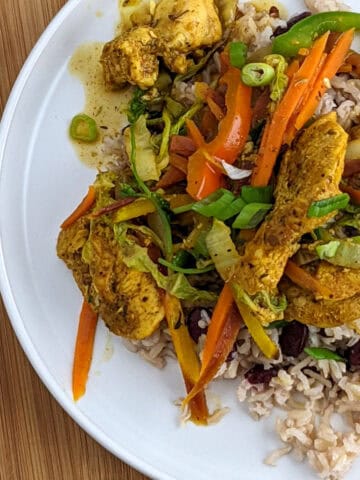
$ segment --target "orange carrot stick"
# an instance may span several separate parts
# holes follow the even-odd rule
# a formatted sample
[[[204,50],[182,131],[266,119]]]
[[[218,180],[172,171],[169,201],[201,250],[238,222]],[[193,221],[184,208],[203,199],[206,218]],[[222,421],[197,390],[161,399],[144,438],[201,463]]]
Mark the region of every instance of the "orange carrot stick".
[[[326,61],[319,75],[306,104],[296,119],[295,126],[297,130],[300,130],[305,124],[314,114],[321,98],[329,86],[328,84],[337,72],[340,67],[344,62],[354,37],[354,28],[345,32],[341,35],[328,56]]]
[[[77,335],[74,356],[72,376],[72,388],[74,401],[76,401],[85,394],[87,380],[92,358],[94,342],[98,317],[97,313],[95,313],[89,303],[84,299],[80,315]]]
[[[95,187],[92,185],[90,185],[87,194],[75,210],[71,214],[61,225],[61,228],[64,229],[68,228],[80,218],[85,215],[95,202],[96,196]]]
[[[199,148],[205,145],[205,141],[199,129],[193,120],[189,119],[186,119],[185,123],[189,137],[193,140],[194,144]]]
[[[325,298],[330,298],[332,293],[330,289],[323,285],[315,278],[309,273],[302,268],[295,264],[293,261],[289,260],[284,271],[285,275],[289,277],[292,282],[304,289],[309,290],[318,295]]]
[[[201,374],[197,382],[184,400],[183,404],[185,405],[209,384],[216,374],[221,366],[226,360],[233,347],[239,332],[241,325],[241,317],[236,307],[233,303],[231,298],[230,305],[230,310],[228,310],[226,316],[220,315],[220,321],[224,316],[224,322],[221,326],[221,331],[217,331],[217,336],[212,336],[212,332],[208,333],[207,338],[212,345],[211,350],[208,347],[208,354],[211,354],[208,359],[207,363],[202,362]],[[213,323],[218,324],[216,316],[213,316],[210,325]]]
[[[266,135],[263,136],[260,147],[258,157],[257,164],[254,171],[251,182],[253,186],[263,186],[267,185],[271,177],[274,166],[282,144],[284,135],[289,122],[300,100],[307,90],[309,83],[317,71],[317,67],[324,53],[329,33],[326,33],[315,42],[310,52],[299,69],[294,75],[286,92],[270,120],[269,127],[265,131]]]
[[[209,96],[207,98],[207,103],[209,107],[210,110],[219,122],[220,121],[224,118],[224,113],[221,107]]]

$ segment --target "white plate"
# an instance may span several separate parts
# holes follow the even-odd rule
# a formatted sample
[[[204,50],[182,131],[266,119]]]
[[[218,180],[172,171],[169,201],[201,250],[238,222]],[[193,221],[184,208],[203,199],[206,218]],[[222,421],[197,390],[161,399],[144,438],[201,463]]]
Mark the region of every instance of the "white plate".
[[[81,298],[71,274],[56,256],[55,248],[59,225],[78,202],[94,177],[94,172],[81,164],[67,138],[67,127],[73,114],[82,110],[84,101],[82,88],[78,81],[68,73],[67,63],[75,48],[86,41],[106,41],[112,37],[117,16],[117,0],[70,0],[52,22],[37,44],[25,65],[11,95],[2,121],[0,139],[0,196],[1,214],[0,237],[0,269],[2,294],[15,331],[27,355],[37,372],[53,395],[72,417],[94,438],[120,458],[153,478],[164,480],[208,480],[221,478],[228,480],[278,480],[281,476],[295,480],[316,478],[307,465],[300,465],[290,458],[283,458],[276,469],[262,465],[262,459],[274,448],[281,446],[273,432],[274,418],[258,423],[250,419],[245,408],[236,403],[236,381],[216,385],[224,404],[231,407],[231,412],[216,426],[201,428],[190,424],[180,428],[178,421],[179,412],[172,402],[184,393],[182,382],[177,366],[173,363],[163,371],[159,371],[125,349],[118,338],[109,335],[102,324],[98,330],[93,363],[85,397],[75,405],[71,396],[71,366]],[[305,10],[301,1],[286,1],[291,13]],[[109,361],[104,358],[110,342],[114,352]],[[354,467],[348,479],[358,478]]]

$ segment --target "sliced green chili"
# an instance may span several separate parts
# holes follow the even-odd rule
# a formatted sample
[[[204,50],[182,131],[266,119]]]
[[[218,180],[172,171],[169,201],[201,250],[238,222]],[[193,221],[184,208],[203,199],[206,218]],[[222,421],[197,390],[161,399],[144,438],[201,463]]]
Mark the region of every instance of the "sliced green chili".
[[[253,87],[259,87],[269,85],[275,77],[275,71],[273,67],[265,63],[249,63],[243,67],[241,74],[242,80],[245,85]]]
[[[309,347],[304,349],[304,352],[308,355],[317,360],[333,360],[338,361],[345,362],[345,359],[332,350],[326,348],[316,347]]]
[[[350,199],[349,195],[344,193],[345,194],[340,194],[329,198],[318,201],[312,203],[309,208],[307,214],[308,218],[318,218],[326,215],[334,211],[345,208],[348,204]]]
[[[229,45],[229,54],[230,64],[234,67],[241,68],[245,65],[247,56],[248,48],[246,44],[240,41],[235,41],[237,42],[231,42]]]
[[[79,114],[74,116],[71,122],[70,127],[70,135],[72,139],[90,143],[96,141],[98,137],[98,129],[95,120],[85,114]]]
[[[272,204],[258,203],[250,203],[243,208],[240,213],[236,218],[232,225],[232,228],[239,229],[252,229],[256,227],[264,218],[268,212],[273,206]]]
[[[292,57],[297,55],[298,51],[302,48],[310,48],[316,38],[322,35],[328,31],[337,32],[344,32],[353,28],[360,29],[360,13],[337,11],[335,12],[325,12],[312,15],[298,22],[287,32],[277,37],[273,40],[272,49],[273,53],[284,55],[286,57]]]

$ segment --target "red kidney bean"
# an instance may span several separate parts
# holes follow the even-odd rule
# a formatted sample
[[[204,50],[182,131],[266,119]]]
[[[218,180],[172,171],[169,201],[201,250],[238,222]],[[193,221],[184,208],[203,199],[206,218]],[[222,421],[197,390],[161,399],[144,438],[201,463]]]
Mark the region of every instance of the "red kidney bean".
[[[276,367],[272,367],[269,369],[265,369],[263,365],[257,364],[245,373],[245,377],[249,383],[253,384],[253,385],[257,384],[261,384],[268,385],[273,377],[277,376],[278,370]]]
[[[206,311],[210,318],[212,313],[208,310],[203,308],[197,307],[190,311],[187,318],[187,324],[190,335],[195,342],[197,343],[201,335],[207,333],[207,325],[205,328],[199,326],[199,322],[202,318],[202,311]]]
[[[344,355],[347,359],[350,367],[360,367],[360,339],[358,342],[351,347],[350,347],[346,350]]]
[[[303,351],[306,345],[309,335],[309,331],[307,326],[296,321],[294,321],[283,327],[279,340],[282,353],[287,356],[298,357]]]

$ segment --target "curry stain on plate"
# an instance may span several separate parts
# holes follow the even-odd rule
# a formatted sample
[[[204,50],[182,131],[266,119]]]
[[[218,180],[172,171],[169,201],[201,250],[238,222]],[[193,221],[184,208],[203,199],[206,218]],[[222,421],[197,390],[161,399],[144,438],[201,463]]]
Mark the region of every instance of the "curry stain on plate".
[[[99,131],[99,137],[97,141],[93,143],[86,143],[74,140],[71,141],[81,161],[92,168],[101,168],[106,166],[110,162],[116,161],[116,155],[110,153],[104,149],[104,141],[115,139],[119,136],[121,130],[127,123],[126,109],[132,94],[132,88],[128,88],[120,91],[110,91],[105,88],[103,77],[102,67],[100,63],[100,59],[104,43],[95,42],[81,45],[76,49],[69,62],[69,71],[80,80],[84,89],[85,97],[85,104],[82,111],[77,113],[85,113],[96,121]]]

